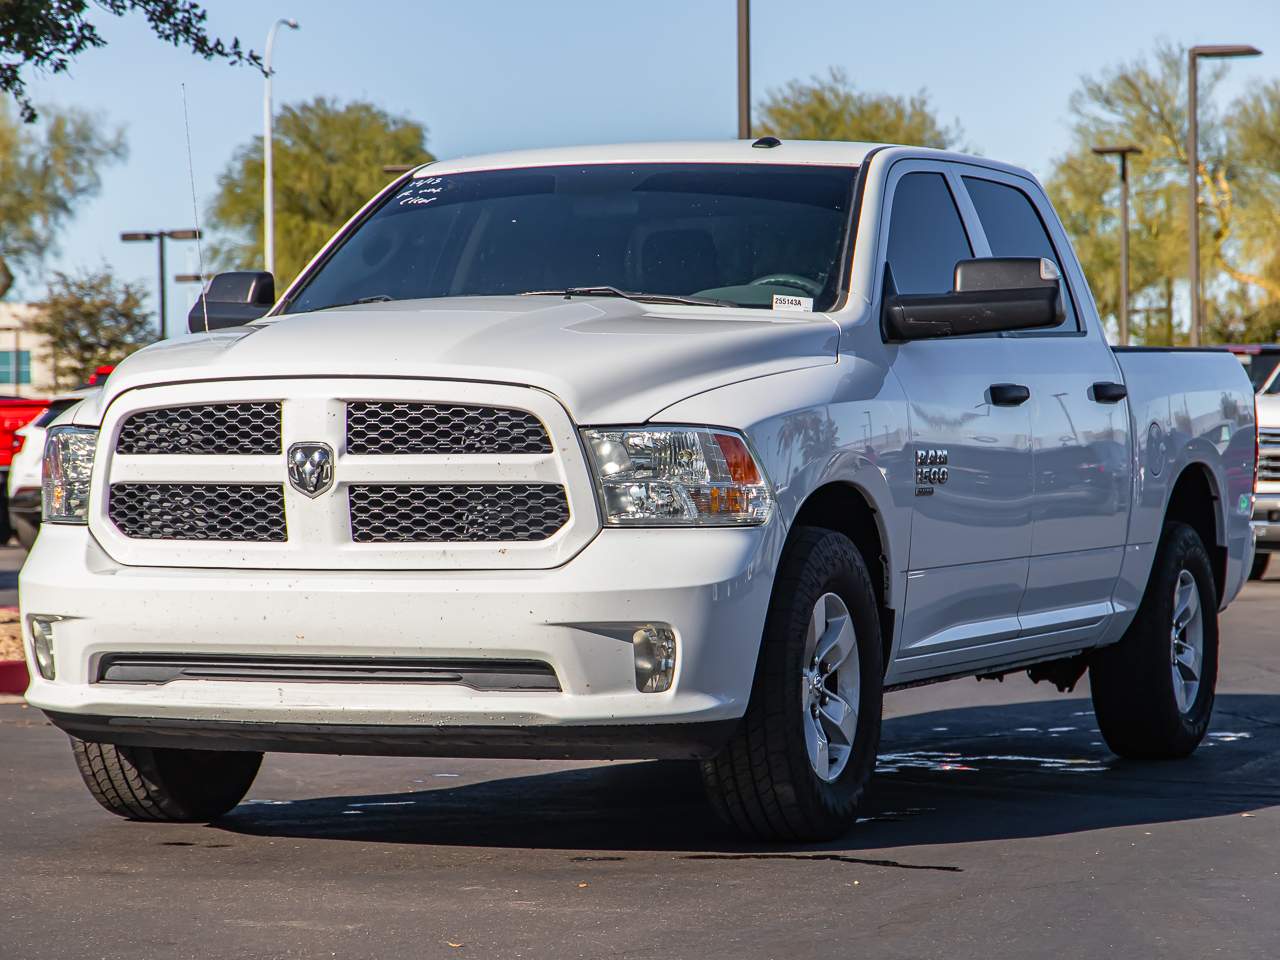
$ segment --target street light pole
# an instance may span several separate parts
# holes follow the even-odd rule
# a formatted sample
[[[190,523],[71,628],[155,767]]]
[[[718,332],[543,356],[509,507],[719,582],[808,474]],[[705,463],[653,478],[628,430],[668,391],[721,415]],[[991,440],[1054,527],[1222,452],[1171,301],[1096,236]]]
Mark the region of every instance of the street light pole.
[[[269,29],[264,58],[264,135],[263,146],[264,168],[264,204],[263,217],[265,270],[274,274],[274,221],[273,198],[273,154],[272,55],[277,30],[282,25],[294,30],[300,27],[295,19],[277,19]]]
[[[167,336],[166,313],[166,276],[165,243],[166,239],[181,240],[197,240],[201,238],[201,231],[197,229],[181,229],[179,230],[135,231],[121,233],[120,238],[123,242],[145,242],[156,241],[158,246],[158,316],[160,336],[163,340]]]
[[[751,133],[750,108],[750,23],[749,0],[738,0],[737,9],[738,75],[738,139],[750,139]]]
[[[166,236],[163,231],[157,233],[158,263],[158,314],[160,333],[160,339],[164,340],[167,336],[167,317],[166,306],[167,300],[165,254],[165,246]]]
[[[1189,195],[1189,240],[1190,258],[1189,295],[1191,306],[1191,323],[1190,338],[1192,346],[1199,346],[1201,341],[1203,311],[1200,284],[1200,259],[1198,201],[1199,174],[1198,167],[1198,59],[1203,58],[1221,59],[1260,55],[1261,51],[1251,45],[1233,44],[1229,45],[1200,45],[1191,47],[1188,52],[1188,131],[1187,146]]]
[[[1141,148],[1133,145],[1094,147],[1093,153],[1102,156],[1114,155],[1119,157],[1119,167],[1121,187],[1120,207],[1121,211],[1120,264],[1120,299],[1118,315],[1119,328],[1118,333],[1119,345],[1127,346],[1129,342],[1129,216],[1128,155],[1142,152]]]

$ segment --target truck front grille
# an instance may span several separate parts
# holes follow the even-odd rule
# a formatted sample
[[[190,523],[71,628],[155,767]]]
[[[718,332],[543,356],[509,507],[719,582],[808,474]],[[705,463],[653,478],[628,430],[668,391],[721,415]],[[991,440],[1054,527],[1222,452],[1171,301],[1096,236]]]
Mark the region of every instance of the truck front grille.
[[[483,406],[406,402],[350,401],[347,405],[347,451],[353,454],[547,454],[552,449],[546,429],[537,417],[525,411]]]
[[[546,540],[569,520],[569,508],[563,487],[555,484],[469,484],[423,485],[352,485],[349,494],[352,540],[361,543],[413,542],[428,543],[451,542],[512,542]]]
[[[1269,451],[1263,450],[1258,463],[1258,479],[1268,481],[1280,481],[1280,451]]]
[[[1260,444],[1265,446],[1269,445],[1276,446],[1280,446],[1280,429],[1263,427],[1258,429],[1258,435]]]
[[[282,485],[265,484],[198,484],[125,482],[111,484],[108,514],[115,526],[128,537],[136,539],[254,542],[284,542],[287,538]]]
[[[577,554],[599,531],[593,480],[572,419],[561,403],[543,390],[514,384],[396,377],[304,376],[196,381],[140,387],[116,398],[103,417],[88,526],[111,558],[125,565],[217,569],[385,571],[555,569]]]
[[[270,455],[281,452],[281,404],[277,402],[245,402],[176,406],[145,410],[130,415],[123,421],[115,451],[122,454]]]

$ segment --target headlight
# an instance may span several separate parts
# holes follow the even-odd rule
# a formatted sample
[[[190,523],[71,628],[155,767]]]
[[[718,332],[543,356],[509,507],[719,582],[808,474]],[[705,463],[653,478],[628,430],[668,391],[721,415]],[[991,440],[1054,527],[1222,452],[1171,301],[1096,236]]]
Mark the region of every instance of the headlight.
[[[83,524],[87,522],[90,483],[98,430],[72,426],[56,426],[48,431],[44,450],[42,492],[43,518],[45,522]]]
[[[760,525],[768,519],[773,501],[766,479],[744,438],[736,432],[706,427],[668,427],[588,428],[582,433],[593,460],[605,524],[632,526],[717,525]]]

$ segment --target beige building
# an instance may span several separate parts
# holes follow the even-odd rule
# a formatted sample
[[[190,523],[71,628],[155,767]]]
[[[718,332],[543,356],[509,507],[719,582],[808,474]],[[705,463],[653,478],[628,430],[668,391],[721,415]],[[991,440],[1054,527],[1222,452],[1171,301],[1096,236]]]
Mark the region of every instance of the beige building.
[[[0,397],[48,397],[54,393],[51,364],[46,338],[30,331],[29,324],[37,309],[29,304],[0,302]]]

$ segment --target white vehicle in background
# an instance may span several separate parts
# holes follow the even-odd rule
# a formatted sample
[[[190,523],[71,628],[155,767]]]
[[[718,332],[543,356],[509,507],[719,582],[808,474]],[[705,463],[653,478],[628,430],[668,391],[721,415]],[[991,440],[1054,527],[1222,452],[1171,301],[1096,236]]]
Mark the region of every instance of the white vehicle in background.
[[[1215,699],[1219,614],[1249,574],[1256,440],[1253,390],[1238,361],[1220,351],[1111,349],[1068,238],[1037,180],[1022,169],[985,159],[919,148],[761,139],[753,143],[660,144],[548,150],[430,163],[396,180],[351,220],[277,300],[269,273],[216,276],[188,319],[193,335],[144,348],[48,434],[43,530],[20,575],[21,608],[32,679],[26,698],[69,734],[86,787],[108,811],[139,820],[209,820],[231,810],[249,790],[265,751],[550,758],[698,758],[715,809],[743,833],[782,840],[833,837],[853,826],[877,757],[883,692],[929,682],[1023,670],[1068,690],[1088,671],[1100,734],[1117,754],[1138,760],[1187,757],[1204,738]]]
[[[1258,479],[1253,516],[1253,525],[1256,537],[1256,551],[1249,579],[1261,579],[1265,574],[1272,554],[1280,551],[1280,366],[1276,366],[1256,396],[1259,446]]]
[[[21,445],[14,452],[7,482],[9,522],[14,535],[24,549],[30,550],[39,530],[41,518],[41,474],[46,430],[55,420],[77,403],[100,390],[100,385],[54,397],[44,411],[31,422],[14,432]]]

